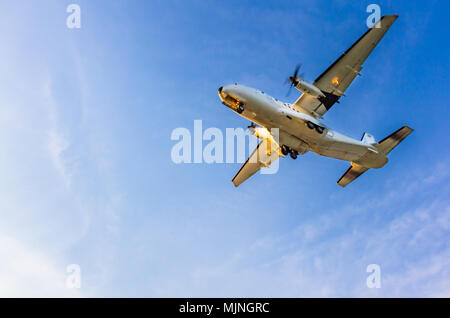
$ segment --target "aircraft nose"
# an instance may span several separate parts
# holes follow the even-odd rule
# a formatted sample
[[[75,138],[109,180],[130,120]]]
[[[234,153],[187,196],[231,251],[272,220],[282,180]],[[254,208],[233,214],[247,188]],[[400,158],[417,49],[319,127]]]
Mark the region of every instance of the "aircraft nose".
[[[226,86],[221,86],[218,90],[218,94],[222,100],[227,99],[233,98],[237,99],[241,99],[241,93],[238,86],[234,85],[224,85]]]
[[[227,85],[219,87],[218,91],[219,95],[225,96],[231,94],[235,94],[239,92],[236,89],[235,85]]]

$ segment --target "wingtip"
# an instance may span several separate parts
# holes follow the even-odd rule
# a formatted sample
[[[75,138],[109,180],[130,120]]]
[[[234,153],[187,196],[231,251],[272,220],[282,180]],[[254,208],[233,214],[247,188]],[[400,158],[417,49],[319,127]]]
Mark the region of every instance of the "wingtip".
[[[387,17],[394,17],[396,19],[400,16],[398,14],[394,14],[392,15],[383,15],[380,20]]]

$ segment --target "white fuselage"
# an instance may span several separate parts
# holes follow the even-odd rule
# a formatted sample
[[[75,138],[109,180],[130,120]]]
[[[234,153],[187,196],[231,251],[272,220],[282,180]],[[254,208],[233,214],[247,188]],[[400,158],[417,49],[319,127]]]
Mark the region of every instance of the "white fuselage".
[[[316,118],[306,113],[299,112],[290,104],[281,102],[259,90],[241,85],[233,84],[219,88],[219,95],[224,104],[236,111],[240,102],[244,110],[240,115],[245,118],[255,123],[264,127],[270,131],[273,128],[279,128],[279,143],[297,151],[301,154],[310,151],[325,156],[339,159],[349,161],[368,168],[379,168],[385,165],[388,160],[385,155],[377,151],[376,147],[372,145],[341,134],[329,128]],[[323,128],[323,132],[319,134],[320,128]],[[319,127],[319,130],[313,127]]]

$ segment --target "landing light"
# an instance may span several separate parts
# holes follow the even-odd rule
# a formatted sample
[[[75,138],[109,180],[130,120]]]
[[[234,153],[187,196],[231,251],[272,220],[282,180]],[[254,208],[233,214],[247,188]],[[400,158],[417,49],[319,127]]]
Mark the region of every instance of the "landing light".
[[[338,77],[334,77],[332,80],[332,84],[336,86],[340,85],[339,84],[339,78]]]

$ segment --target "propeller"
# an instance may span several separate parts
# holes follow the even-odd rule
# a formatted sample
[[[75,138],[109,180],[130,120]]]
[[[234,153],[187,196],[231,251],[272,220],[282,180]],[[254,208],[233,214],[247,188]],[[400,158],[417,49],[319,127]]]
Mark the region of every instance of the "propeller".
[[[303,79],[304,75],[304,73],[301,73],[299,76],[298,73],[299,71],[302,65],[303,64],[298,64],[295,69],[294,74],[288,78],[285,82],[285,85],[289,83],[291,83],[288,92],[286,96],[289,96],[291,91],[292,87],[297,85],[300,80]]]

